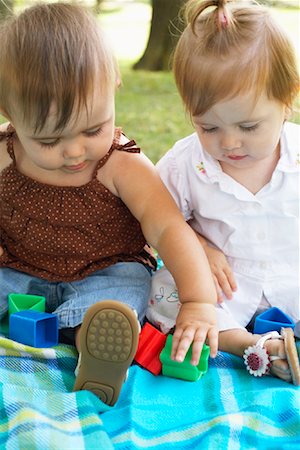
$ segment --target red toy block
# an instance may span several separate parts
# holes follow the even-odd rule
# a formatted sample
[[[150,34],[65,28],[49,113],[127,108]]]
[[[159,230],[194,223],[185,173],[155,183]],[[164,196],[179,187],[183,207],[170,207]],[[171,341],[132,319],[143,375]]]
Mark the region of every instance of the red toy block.
[[[161,372],[162,368],[162,364],[159,358],[159,356],[166,343],[167,336],[154,327],[150,323],[146,323],[142,329],[140,334],[138,347],[134,360],[143,367],[148,370],[155,375],[157,375]]]

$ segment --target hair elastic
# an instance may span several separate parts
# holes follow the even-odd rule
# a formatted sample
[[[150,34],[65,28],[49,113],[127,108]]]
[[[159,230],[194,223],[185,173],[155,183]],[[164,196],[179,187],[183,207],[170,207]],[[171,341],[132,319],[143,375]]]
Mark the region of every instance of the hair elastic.
[[[223,8],[221,9],[217,9],[216,19],[217,23],[217,26],[219,30],[223,29],[228,27],[229,22],[226,14],[225,13]]]
[[[227,17],[224,12],[221,12],[221,15],[220,22],[222,26],[222,27],[226,28],[228,25],[228,21]]]

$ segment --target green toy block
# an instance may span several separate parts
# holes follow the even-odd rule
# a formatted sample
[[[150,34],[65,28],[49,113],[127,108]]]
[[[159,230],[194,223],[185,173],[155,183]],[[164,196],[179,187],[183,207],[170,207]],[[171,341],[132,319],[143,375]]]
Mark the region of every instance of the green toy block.
[[[162,374],[166,376],[177,378],[189,381],[197,381],[207,372],[208,368],[208,360],[210,351],[210,347],[204,344],[199,362],[197,366],[193,366],[190,362],[192,355],[192,347],[190,347],[183,362],[173,361],[170,356],[171,354],[172,340],[173,336],[168,334],[167,340],[165,346],[160,354],[160,359],[162,363]]]
[[[8,295],[8,311],[9,315],[25,310],[32,310],[41,312],[45,312],[45,307],[46,301],[45,297],[41,296],[22,294],[12,293]]]

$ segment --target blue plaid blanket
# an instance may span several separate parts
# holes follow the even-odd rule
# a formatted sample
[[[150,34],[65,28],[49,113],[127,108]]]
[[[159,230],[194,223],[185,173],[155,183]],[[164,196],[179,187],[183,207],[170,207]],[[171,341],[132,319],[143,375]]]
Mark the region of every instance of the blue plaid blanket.
[[[4,332],[0,338],[0,448],[12,450],[17,449],[42,449],[93,449],[108,450],[159,449],[163,450],[174,449],[182,450],[197,449],[287,450],[300,448],[300,389],[275,378],[267,377],[258,380],[248,375],[240,359],[221,352],[216,359],[210,361],[208,373],[195,383],[154,375],[136,365],[130,368],[128,381],[124,385],[120,398],[114,407],[108,407],[88,391],[72,392],[74,381],[74,370],[77,360],[77,352],[72,346],[62,345],[48,349],[37,349],[19,344],[6,338]]]

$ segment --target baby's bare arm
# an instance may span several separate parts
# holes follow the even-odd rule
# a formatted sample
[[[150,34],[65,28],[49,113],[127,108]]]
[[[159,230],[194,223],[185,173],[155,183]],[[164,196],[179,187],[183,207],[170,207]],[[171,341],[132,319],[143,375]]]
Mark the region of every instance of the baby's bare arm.
[[[172,352],[173,358],[179,361],[183,359],[189,347],[193,342],[192,362],[197,364],[200,356],[203,344],[207,340],[211,349],[211,356],[215,356],[217,352],[218,333],[217,333],[215,305],[217,297],[212,275],[205,253],[194,232],[184,219],[170,194],[162,182],[153,164],[142,155],[117,155],[111,162],[117,167],[111,167],[111,174],[115,172],[114,183],[119,196],[141,224],[142,229],[148,243],[156,249],[175,280],[182,306],[177,319]]]

